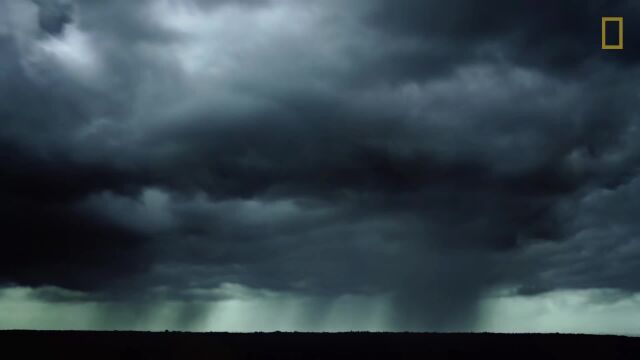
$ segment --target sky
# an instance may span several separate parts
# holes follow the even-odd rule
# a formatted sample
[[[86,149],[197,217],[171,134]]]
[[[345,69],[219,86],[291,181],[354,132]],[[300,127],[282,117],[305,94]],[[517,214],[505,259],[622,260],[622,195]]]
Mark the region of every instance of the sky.
[[[390,0],[0,0],[0,329],[112,329],[214,331],[440,331],[575,332],[640,335],[640,122],[640,3],[636,1]],[[601,17],[624,16],[624,50],[601,50]]]

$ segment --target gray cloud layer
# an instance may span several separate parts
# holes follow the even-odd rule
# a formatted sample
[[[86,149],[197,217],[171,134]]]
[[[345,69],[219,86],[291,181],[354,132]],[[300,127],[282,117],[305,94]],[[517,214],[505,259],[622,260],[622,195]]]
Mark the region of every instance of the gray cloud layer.
[[[548,2],[392,1],[315,2],[279,1],[34,1],[2,0],[0,23],[0,129],[3,250],[0,254],[0,279],[10,284],[61,286],[108,298],[143,299],[151,288],[166,287],[173,298],[188,299],[193,288],[216,288],[223,283],[332,298],[345,294],[393,294],[397,328],[447,330],[473,327],[480,296],[495,287],[512,286],[527,294],[556,289],[608,287],[637,292],[638,229],[632,215],[640,203],[638,194],[638,52],[634,46],[637,22],[627,21],[625,51],[614,53],[599,50],[600,16],[616,13],[633,20],[640,12],[633,1]]]

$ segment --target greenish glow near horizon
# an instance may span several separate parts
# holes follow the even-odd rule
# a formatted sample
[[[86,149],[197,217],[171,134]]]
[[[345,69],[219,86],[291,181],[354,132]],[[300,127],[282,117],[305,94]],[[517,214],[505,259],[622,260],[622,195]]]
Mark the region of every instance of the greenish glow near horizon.
[[[481,306],[482,325],[483,331],[500,332],[550,332],[573,333],[608,334],[640,336],[640,293],[625,293],[611,289],[586,289],[584,290],[558,290],[531,296],[515,295],[506,295],[484,299]]]
[[[185,331],[226,331],[241,332],[264,331],[389,331],[390,325],[386,316],[389,308],[388,299],[382,296],[370,297],[347,295],[332,299],[323,299],[269,291],[259,291],[232,284],[225,284],[221,287],[227,296],[223,299],[207,301],[161,300],[139,304],[128,302],[117,303],[76,300],[66,301],[47,301],[36,296],[37,289],[21,287],[8,288],[0,291],[0,329],[107,330],[134,330],[159,331],[167,329]]]
[[[265,331],[403,331],[402,327],[391,323],[392,304],[389,296],[363,296],[347,295],[330,300],[262,290],[256,290],[232,284],[225,284],[220,288],[229,296],[221,300],[197,301],[160,300],[151,304],[100,302],[78,299],[51,301],[37,296],[38,289],[16,287],[0,290],[0,329],[103,330],[124,330],[161,331],[166,329],[180,331],[221,331],[242,332]],[[555,291],[531,296],[516,295],[505,293],[486,297],[481,300],[478,327],[464,331],[512,332],[547,332],[640,335],[640,294],[627,294],[605,289]]]

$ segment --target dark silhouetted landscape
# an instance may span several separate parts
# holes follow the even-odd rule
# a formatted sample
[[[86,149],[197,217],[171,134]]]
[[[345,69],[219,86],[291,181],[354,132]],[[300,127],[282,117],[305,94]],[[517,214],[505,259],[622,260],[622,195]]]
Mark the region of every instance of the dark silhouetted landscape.
[[[276,332],[268,333],[198,333],[176,332],[141,332],[119,331],[111,332],[89,331],[0,331],[0,343],[5,353],[15,354],[13,358],[72,359],[435,359],[464,359],[475,358],[498,359],[567,359],[590,358],[613,359],[637,359],[640,352],[640,339],[635,337],[590,335],[556,334],[431,333],[371,333],[367,332],[325,333]]]

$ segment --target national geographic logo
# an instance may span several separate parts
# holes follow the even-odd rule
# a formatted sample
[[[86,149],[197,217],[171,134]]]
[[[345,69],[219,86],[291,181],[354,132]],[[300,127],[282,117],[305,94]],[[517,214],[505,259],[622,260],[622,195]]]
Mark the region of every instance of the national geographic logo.
[[[602,49],[607,50],[623,50],[623,17],[602,17],[602,31],[601,35],[602,41]],[[617,43],[613,44],[607,44],[607,23],[613,23],[613,22],[617,23],[618,27],[617,29],[618,35]]]

